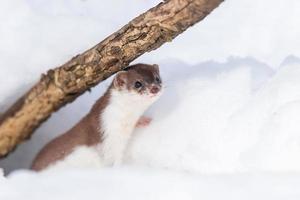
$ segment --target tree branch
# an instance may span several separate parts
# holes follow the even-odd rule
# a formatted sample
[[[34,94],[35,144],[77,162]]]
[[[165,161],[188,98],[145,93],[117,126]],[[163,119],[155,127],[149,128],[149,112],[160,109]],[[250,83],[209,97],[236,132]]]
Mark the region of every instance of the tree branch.
[[[118,71],[127,67],[129,63],[144,53],[151,51],[170,41],[188,28],[204,18],[224,0],[166,0],[131,21],[126,25],[95,46],[81,54],[74,57],[69,61],[60,67],[50,70],[45,74],[43,74],[41,80],[36,84],[5,113],[2,116],[0,120],[0,156],[4,156],[14,149],[18,144],[31,135],[34,130],[54,112],[66,104],[71,102],[84,92]]]

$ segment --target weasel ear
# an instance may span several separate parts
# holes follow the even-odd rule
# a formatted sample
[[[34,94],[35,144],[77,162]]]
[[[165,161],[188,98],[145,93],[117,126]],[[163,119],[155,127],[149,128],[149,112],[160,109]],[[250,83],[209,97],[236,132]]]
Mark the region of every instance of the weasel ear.
[[[159,74],[159,66],[157,64],[153,64],[153,66],[157,71]]]
[[[116,88],[120,88],[124,87],[127,82],[127,72],[125,71],[121,71],[117,73],[113,81],[113,83]]]

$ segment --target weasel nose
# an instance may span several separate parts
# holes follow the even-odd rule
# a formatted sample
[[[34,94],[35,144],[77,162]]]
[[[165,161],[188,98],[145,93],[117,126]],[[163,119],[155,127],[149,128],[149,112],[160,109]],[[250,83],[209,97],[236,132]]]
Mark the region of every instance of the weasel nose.
[[[160,89],[159,87],[155,86],[153,86],[150,90],[151,93],[154,94],[158,93]]]

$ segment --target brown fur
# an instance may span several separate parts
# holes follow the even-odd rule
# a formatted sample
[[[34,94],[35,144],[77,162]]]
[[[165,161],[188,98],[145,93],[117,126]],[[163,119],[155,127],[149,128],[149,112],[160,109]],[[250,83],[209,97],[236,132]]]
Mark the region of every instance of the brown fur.
[[[64,134],[56,138],[46,145],[38,154],[34,160],[31,167],[32,170],[38,171],[42,170],[59,160],[63,159],[73,151],[75,147],[82,146],[93,146],[102,142],[101,136],[103,131],[100,126],[100,120],[101,113],[104,109],[109,103],[111,89],[114,88],[124,89],[130,90],[134,89],[132,86],[136,80],[142,81],[146,87],[152,83],[156,77],[160,78],[159,75],[158,67],[154,65],[137,64],[131,67],[127,71],[130,73],[124,72],[119,73],[115,78],[113,82],[106,92],[94,105],[89,113],[82,119],[71,129]],[[144,89],[140,88],[138,92],[142,93]]]
[[[45,168],[50,164],[63,159],[73,151],[75,147],[82,146],[82,145],[91,146],[95,145],[101,142],[101,133],[98,133],[101,129],[99,121],[100,121],[100,113],[105,107],[108,103],[109,99],[109,89],[105,95],[100,98],[95,104],[89,113],[78,123],[74,127],[64,134],[56,138],[46,145],[38,154],[32,164],[31,169],[37,171],[39,171]]]

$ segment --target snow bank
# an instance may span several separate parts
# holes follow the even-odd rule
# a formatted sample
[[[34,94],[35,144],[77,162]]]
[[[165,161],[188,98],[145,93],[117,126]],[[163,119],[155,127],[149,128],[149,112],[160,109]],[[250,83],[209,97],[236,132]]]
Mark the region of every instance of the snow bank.
[[[243,199],[247,200],[260,199],[299,199],[300,195],[300,176],[293,174],[278,174],[275,177],[273,173],[253,174],[217,175],[211,176],[202,176],[184,173],[165,171],[141,168],[121,168],[117,169],[107,169],[100,171],[73,171],[41,174],[39,175],[26,172],[18,172],[9,177],[5,184],[1,185],[0,191],[0,199],[7,200],[18,200],[23,199],[40,200],[41,198],[45,200],[64,200],[66,199],[79,200],[87,199],[92,200],[104,199],[108,200],[119,199],[130,200],[151,199],[155,200],[159,199],[163,200],[167,199],[180,200],[184,199],[195,200],[201,199],[210,200],[228,199],[233,200],[238,200]],[[30,184],[27,183],[30,179]]]
[[[193,67],[189,69],[187,66],[177,67],[173,71],[179,72],[178,77],[174,74],[170,82],[166,81],[166,92],[162,98],[149,112],[154,118],[153,124],[147,129],[138,130],[128,154],[130,162],[159,167],[163,167],[196,171],[204,174],[211,173],[240,172],[251,172],[259,170],[284,171],[300,171],[300,138],[299,134],[300,128],[298,117],[300,113],[300,63],[285,66],[268,79],[269,73],[262,74],[267,81],[258,87],[258,80],[251,75],[252,66],[241,66],[235,69],[224,70],[224,68],[213,75],[206,75],[202,67]],[[180,73],[188,69],[192,71],[185,76]],[[217,67],[212,64],[212,68]]]

